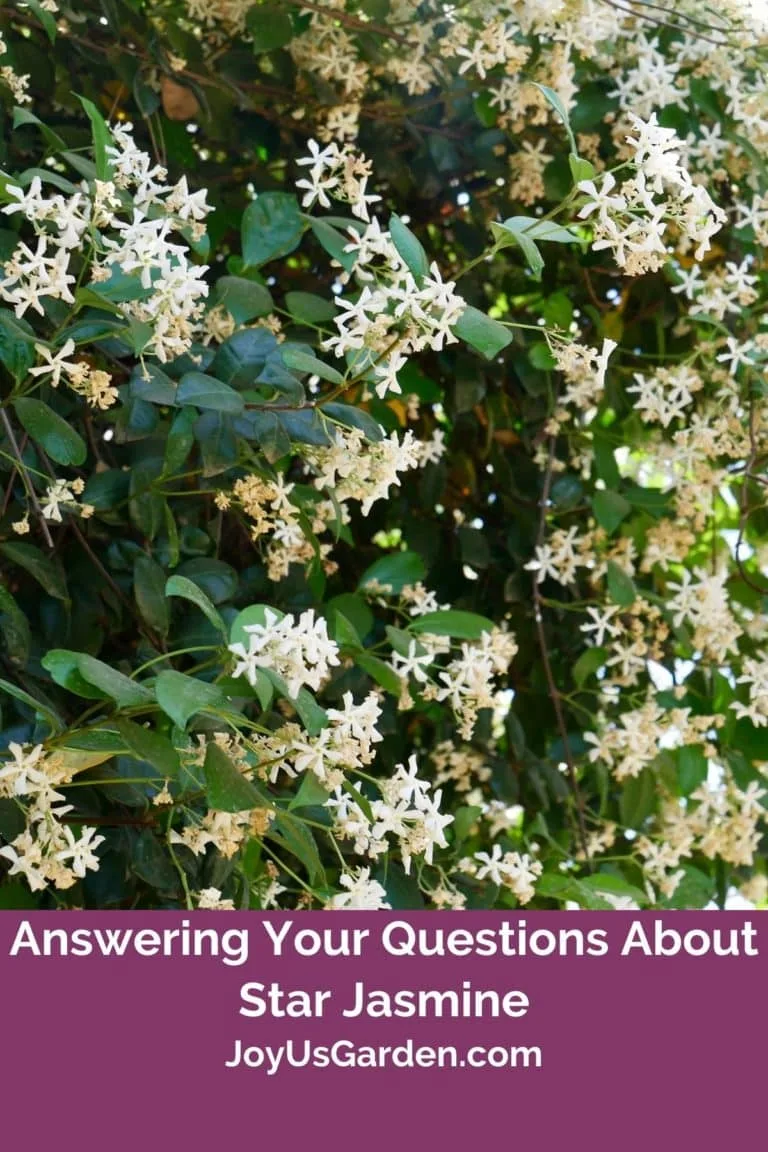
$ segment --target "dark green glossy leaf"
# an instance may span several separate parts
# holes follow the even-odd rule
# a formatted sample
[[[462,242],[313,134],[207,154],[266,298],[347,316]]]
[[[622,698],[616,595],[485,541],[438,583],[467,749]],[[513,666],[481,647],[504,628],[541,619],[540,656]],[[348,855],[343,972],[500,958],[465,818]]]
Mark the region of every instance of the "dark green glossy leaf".
[[[190,718],[204,711],[224,707],[226,703],[224,695],[217,686],[174,671],[163,671],[158,675],[155,687],[158,703],[162,709],[181,729],[185,728]]]
[[[209,806],[213,809],[226,812],[237,812],[249,810],[264,805],[264,794],[257,790],[253,783],[247,778],[216,743],[212,741],[208,743],[204,765],[206,789]]]
[[[512,342],[513,338],[512,332],[500,323],[471,306],[467,306],[453,329],[454,334],[490,361]]]
[[[177,403],[181,405],[193,405],[200,409],[207,409],[227,413],[238,413],[243,410],[244,404],[242,396],[226,384],[209,375],[197,372],[191,372],[184,375],[179,382],[176,396]]]
[[[14,400],[14,409],[20,422],[32,439],[39,443],[51,458],[59,464],[79,466],[84,463],[87,453],[87,448],[84,440],[67,422],[43,402],[32,398],[26,397]]]
[[[306,226],[294,194],[286,192],[274,191],[260,194],[244,211],[242,223],[242,238],[243,258],[247,267],[258,267],[272,260],[290,253],[298,246]]]

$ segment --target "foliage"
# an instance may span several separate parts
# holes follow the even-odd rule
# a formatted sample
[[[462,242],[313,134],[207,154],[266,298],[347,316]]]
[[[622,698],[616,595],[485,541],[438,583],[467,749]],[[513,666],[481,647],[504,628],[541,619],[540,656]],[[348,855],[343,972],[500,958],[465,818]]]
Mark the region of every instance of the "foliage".
[[[756,903],[767,898],[764,771],[768,758],[765,333],[762,329],[768,235],[768,26],[757,9],[729,0],[712,13],[686,0],[667,16],[646,3],[395,0],[162,0],[29,1],[3,7],[0,77],[0,700],[4,758],[0,774],[0,905],[99,907],[501,907],[700,907],[738,887]]]

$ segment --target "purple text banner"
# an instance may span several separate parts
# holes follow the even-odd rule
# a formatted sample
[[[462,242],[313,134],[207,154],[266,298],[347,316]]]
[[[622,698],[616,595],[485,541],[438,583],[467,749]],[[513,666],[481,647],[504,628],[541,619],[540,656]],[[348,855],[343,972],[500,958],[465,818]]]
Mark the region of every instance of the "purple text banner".
[[[508,1147],[532,1138],[540,1149],[695,1149],[700,1152],[760,1146],[764,1106],[764,1044],[768,935],[761,913],[295,913],[5,913],[0,914],[0,1018],[2,1025],[3,1144],[11,1148],[69,1147],[149,1150],[279,1146],[283,1150],[473,1149]]]

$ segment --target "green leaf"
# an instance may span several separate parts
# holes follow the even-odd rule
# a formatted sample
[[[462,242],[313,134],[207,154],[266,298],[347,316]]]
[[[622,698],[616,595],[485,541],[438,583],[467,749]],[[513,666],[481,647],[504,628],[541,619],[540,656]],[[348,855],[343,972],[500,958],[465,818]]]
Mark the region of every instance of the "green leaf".
[[[621,822],[630,829],[639,830],[645,821],[653,812],[656,806],[656,778],[654,772],[649,768],[645,768],[638,776],[627,778],[623,783],[619,798],[619,805]]]
[[[291,444],[290,439],[277,414],[266,410],[250,413],[254,435],[268,462],[273,464],[291,453]]]
[[[166,562],[169,568],[173,568],[178,564],[180,557],[180,551],[179,534],[177,522],[170,505],[166,501],[164,509],[164,515],[167,540],[167,557]]]
[[[4,309],[0,311],[0,361],[14,378],[17,383],[21,383],[35,363],[34,331],[25,320],[16,318],[11,310]]]
[[[26,825],[25,813],[19,804],[12,799],[3,797],[0,801],[0,836],[7,841],[11,841],[25,829]],[[4,886],[0,886],[1,892]]]
[[[538,219],[534,217],[517,216],[506,219],[502,224],[497,224],[496,228],[510,234],[517,242],[520,235],[524,235],[532,240],[561,243],[579,243],[579,237],[571,230],[552,221]]]
[[[731,735],[731,742],[734,748],[742,752],[752,760],[763,761],[768,760],[768,728],[764,726],[756,727],[747,717],[738,720],[733,727]]]
[[[5,881],[0,887],[0,910],[35,910],[38,906],[37,899],[26,884],[20,881]],[[23,819],[22,826],[18,831],[23,831]],[[5,839],[13,839],[13,836],[9,836]]]
[[[355,652],[354,657],[355,663],[366,672],[382,687],[398,700],[402,690],[402,680],[390,665],[378,657],[368,652]]]
[[[489,360],[493,358],[513,341],[513,334],[508,328],[472,306],[467,306],[453,329],[454,334]]]
[[[567,134],[572,153],[578,157],[578,150],[575,138],[570,123],[568,113],[558,93],[548,86],[533,82],[535,87],[539,89],[556,112],[562,122]]]
[[[187,407],[175,415],[167,436],[163,468],[163,476],[172,476],[181,469],[195,443],[194,427],[198,417],[197,411]]]
[[[720,121],[723,117],[723,113],[718,103],[711,81],[704,76],[697,77],[691,76],[688,86],[689,93],[693,103],[704,110],[708,116],[712,117],[716,121]]]
[[[198,408],[236,414],[244,411],[244,402],[242,396],[228,385],[212,377],[200,372],[192,371],[181,377],[176,394],[177,403],[181,405],[193,405]]]
[[[119,717],[114,723],[130,752],[138,759],[152,765],[164,778],[174,778],[178,776],[180,765],[179,756],[167,737],[132,721],[125,717]]]
[[[164,406],[175,406],[177,383],[163,371],[157,364],[146,364],[135,367],[130,382],[130,396]]]
[[[301,688],[297,696],[292,696],[283,677],[271,669],[264,668],[263,672],[279,694],[293,705],[306,730],[310,736],[317,736],[328,723],[328,718],[326,712],[316,701],[312,695],[305,687]]]
[[[53,649],[46,653],[41,662],[42,666],[49,672],[55,683],[71,692],[89,699],[98,700],[106,699],[107,695],[84,678],[79,671],[78,666],[79,653],[61,649]]]
[[[597,173],[595,168],[589,161],[571,153],[569,156],[569,165],[574,185],[576,185],[583,181],[593,180]]]
[[[191,580],[178,574],[170,577],[167,581],[165,587],[165,596],[170,597],[179,597],[194,603],[204,614],[212,625],[226,638],[227,630],[222,618],[207,595]]]
[[[426,573],[424,561],[418,553],[411,551],[403,551],[380,557],[365,571],[357,587],[363,591],[367,585],[373,582],[389,587],[395,593],[401,592],[403,587],[415,584],[422,580]]]
[[[39,0],[25,0],[24,7],[28,8],[37,18],[43,27],[51,43],[54,43],[56,39],[57,29],[56,21],[51,12],[43,8]],[[15,109],[15,111],[20,111],[20,109]]]
[[[604,647],[590,647],[585,650],[577,660],[573,667],[573,677],[577,687],[581,688],[590,676],[594,675],[605,663],[607,653]]]
[[[331,445],[332,441],[320,409],[316,408],[305,408],[299,411],[282,411],[278,412],[278,418],[285,432],[291,441],[295,443],[314,445],[320,447],[327,447]]]
[[[632,605],[637,597],[637,591],[632,579],[615,561],[609,560],[607,566],[607,584],[609,596],[613,602],[623,607],[628,607]]]
[[[210,808],[226,812],[238,812],[250,810],[264,805],[265,797],[254,785],[235,765],[226,754],[215,742],[210,741],[207,746],[204,767],[207,797]]]
[[[107,152],[107,147],[114,146],[114,141],[106,122],[97,107],[89,100],[81,96],[77,97],[85,111],[91,123],[93,139],[96,174],[100,180],[105,181],[110,178],[112,169]]]
[[[593,436],[595,463],[598,478],[602,480],[608,488],[616,489],[621,484],[621,476],[615,458],[615,446],[601,429],[595,429]],[[628,492],[626,498],[633,502]]]
[[[238,588],[238,574],[232,566],[214,557],[202,556],[192,558],[184,562],[179,569],[178,574],[193,582],[215,604],[226,602],[235,596]]]
[[[407,875],[401,865],[389,858],[385,863],[381,863],[375,874],[375,879],[385,888],[387,901],[394,910],[418,910],[424,908],[424,900],[417,878],[413,874]]]
[[[246,26],[250,35],[254,53],[258,55],[281,48],[290,42],[294,34],[293,24],[289,13],[283,5],[274,3],[253,5],[246,14]]]
[[[285,306],[288,311],[296,320],[309,324],[323,324],[334,319],[337,309],[334,303],[324,298],[307,292],[296,291],[285,293]]]
[[[298,818],[283,810],[277,812],[266,834],[267,837],[299,860],[306,870],[311,885],[324,876],[323,868],[315,841],[307,826]]]
[[[643,488],[639,486],[631,485],[624,491],[624,496],[631,506],[640,508],[656,518],[662,517],[670,502],[671,493],[654,488]]]
[[[385,21],[390,12],[390,0],[360,0],[362,9],[371,20],[381,21]]]
[[[340,372],[313,355],[303,351],[295,346],[288,345],[282,349],[282,360],[287,367],[308,375],[315,375],[334,384],[339,385],[344,383],[344,378]]]
[[[89,728],[84,730],[77,730],[70,732],[57,744],[57,748],[63,748],[69,751],[76,751],[98,752],[108,758],[116,755],[125,754],[128,749],[124,739],[116,732],[109,729],[99,728]]]
[[[0,544],[0,551],[13,563],[26,570],[44,589],[52,597],[64,601],[69,600],[65,574],[58,559],[49,558],[36,546],[23,542],[12,541]]]
[[[332,608],[326,608],[326,613],[329,623],[331,637],[340,647],[353,650],[362,650],[363,646],[360,636],[352,624],[340,610]]]
[[[528,358],[533,367],[540,371],[550,371],[555,368],[557,362],[548,345],[543,341],[532,346],[528,353]]]
[[[87,654],[79,653],[76,667],[85,680],[99,689],[114,700],[121,707],[129,707],[152,702],[154,697],[151,691],[103,662]]]
[[[502,248],[514,243],[520,247],[531,270],[535,279],[539,279],[544,266],[544,260],[535,243],[527,233],[523,231],[512,232],[505,225],[494,223],[490,227],[495,239],[497,247]]]
[[[232,316],[238,325],[243,324],[257,317],[265,316],[273,310],[273,302],[269,290],[264,286],[250,279],[232,276],[224,276],[217,280],[212,297],[212,304],[223,306]]]
[[[176,893],[179,887],[179,878],[166,849],[150,829],[144,829],[136,838],[131,851],[131,864],[137,875],[153,888],[164,893]]]
[[[578,878],[549,873],[545,873],[536,881],[536,890],[538,895],[557,900],[561,902],[574,901],[583,908],[590,910],[604,910],[611,909],[612,905],[591,888],[586,886]]]
[[[447,636],[468,640],[477,640],[485,633],[490,633],[495,626],[491,620],[481,615],[469,612],[451,609],[431,612],[418,617],[408,626],[408,631],[419,634],[424,633]]]
[[[298,791],[289,804],[289,809],[292,810],[303,807],[324,806],[329,796],[328,791],[313,772],[307,771],[304,775]]]
[[[349,243],[349,238],[325,220],[318,218],[310,218],[309,225],[317,240],[328,254],[341,265],[344,270],[351,271],[357,260],[356,252],[346,252],[345,248]]]
[[[429,263],[427,255],[420,242],[399,216],[393,214],[390,219],[389,226],[390,236],[395,248],[414,277],[419,281],[429,274]]]
[[[223,692],[217,686],[174,671],[167,670],[159,673],[156,683],[156,691],[157,701],[161,708],[181,729],[185,729],[188,721],[191,717],[201,712],[222,707],[226,702]]]
[[[478,819],[482,815],[483,807],[472,805],[470,806],[462,806],[456,809],[454,822],[452,826],[453,840],[454,844],[458,844],[467,838]]]
[[[365,599],[361,596],[354,593],[343,593],[338,596],[334,597],[326,603],[324,611],[336,610],[342,613],[346,619],[350,622],[361,639],[365,639],[374,625],[374,616]]]
[[[682,796],[687,796],[706,780],[708,771],[707,759],[700,745],[684,745],[677,750],[678,774],[679,789]]]
[[[498,122],[500,114],[500,109],[490,104],[494,94],[489,90],[484,90],[475,95],[473,102],[473,109],[480,123],[486,128],[494,128]]]
[[[643,890],[625,880],[622,876],[612,873],[603,872],[590,876],[580,878],[579,884],[595,892],[598,896],[602,894],[629,898],[642,907],[648,905],[648,896]]]
[[[684,874],[678,883],[672,896],[663,902],[666,907],[688,911],[703,908],[711,901],[715,893],[715,883],[713,879],[696,867],[682,862],[680,866]]]
[[[481,530],[467,525],[463,525],[458,528],[457,536],[460,546],[462,563],[477,569],[485,569],[489,567],[491,562],[490,548],[487,537]]]
[[[43,402],[32,398],[20,398],[14,401],[14,409],[20,422],[31,438],[41,445],[50,457],[59,464],[78,466],[86,462],[87,450],[85,442],[71,426]]]
[[[270,707],[274,694],[274,687],[271,681],[262,670],[257,669],[255,675],[255,682],[252,686],[263,711],[267,711]]]
[[[385,436],[380,424],[367,411],[345,404],[334,402],[322,404],[323,414],[330,419],[347,427],[359,428],[370,442],[380,442]]]
[[[167,635],[170,623],[170,615],[165,593],[166,578],[163,569],[150,556],[143,554],[136,558],[133,569],[134,593],[139,612],[148,625],[163,638]]]
[[[593,512],[598,523],[610,536],[631,511],[631,505],[624,497],[616,492],[607,490],[600,490],[594,493],[592,500]]]
[[[579,243],[579,237],[570,230],[552,222],[524,216],[516,216],[508,219],[501,223],[491,223],[491,230],[496,241],[497,248],[503,248],[515,244],[520,247],[535,278],[539,279],[544,266],[544,261],[537,246],[537,241],[545,241],[561,243]]]
[[[565,331],[569,329],[573,320],[574,312],[573,304],[566,291],[562,289],[551,294],[544,302],[542,308],[542,314],[548,327],[558,327]]]
[[[94,305],[118,315],[120,311],[116,304],[149,298],[151,288],[145,288],[138,273],[128,273],[123,271],[117,263],[111,265],[111,273],[108,279],[91,283],[88,287],[79,289],[76,298],[78,304]]]
[[[121,707],[137,706],[153,702],[153,693],[147,688],[119,672],[103,662],[88,654],[59,649],[53,649],[42,658],[42,666],[50,672],[56,682],[72,691],[94,698],[110,697]],[[90,692],[82,690],[82,681],[91,688]]]
[[[29,624],[25,615],[19,607],[14,598],[5,586],[0,583],[0,630],[7,650],[8,656],[13,663],[23,666],[28,662],[31,639]]]
[[[242,238],[243,258],[247,267],[258,267],[270,261],[293,252],[299,244],[306,226],[295,195],[286,192],[272,191],[260,194],[245,210],[242,221]]]
[[[64,728],[64,723],[49,703],[42,701],[19,687],[4,679],[0,679],[0,689],[32,709],[46,721],[54,734],[61,732]]]

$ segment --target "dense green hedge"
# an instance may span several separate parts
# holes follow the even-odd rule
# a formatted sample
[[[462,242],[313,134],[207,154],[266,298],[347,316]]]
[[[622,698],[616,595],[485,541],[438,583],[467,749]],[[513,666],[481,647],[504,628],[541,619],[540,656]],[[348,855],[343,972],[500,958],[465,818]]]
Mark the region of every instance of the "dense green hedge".
[[[286,2],[91,0],[72,6],[30,0],[1,8],[0,105],[0,708],[0,906],[151,907],[329,907],[701,906],[738,888],[757,903],[766,899],[763,772],[768,759],[765,334],[765,245],[768,240],[768,24],[736,0],[705,16],[688,0],[670,12],[639,2],[332,0]]]

